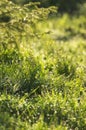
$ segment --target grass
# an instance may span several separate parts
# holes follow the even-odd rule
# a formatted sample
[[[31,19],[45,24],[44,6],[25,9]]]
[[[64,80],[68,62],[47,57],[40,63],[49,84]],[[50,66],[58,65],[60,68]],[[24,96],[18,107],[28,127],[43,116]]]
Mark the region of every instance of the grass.
[[[57,18],[50,19],[37,23],[36,27],[34,27],[35,34],[36,36],[32,38],[23,39],[19,47],[19,51],[12,48],[0,52],[0,74],[1,72],[0,81],[0,130],[59,130],[85,130],[86,128],[86,59],[85,61],[86,53],[86,28],[85,23],[86,25],[86,18],[81,14],[78,18],[75,14],[75,16],[71,17],[66,14]]]

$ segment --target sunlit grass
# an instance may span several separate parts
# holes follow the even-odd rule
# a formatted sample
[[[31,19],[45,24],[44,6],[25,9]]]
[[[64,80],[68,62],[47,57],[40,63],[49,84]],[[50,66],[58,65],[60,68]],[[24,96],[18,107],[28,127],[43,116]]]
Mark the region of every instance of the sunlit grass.
[[[34,32],[33,35],[29,35],[29,31],[28,27],[25,37],[24,34],[20,39],[19,34],[16,38],[18,48],[10,44],[7,46],[6,50],[2,48],[0,54],[1,59],[0,60],[0,73],[1,71],[0,81],[0,130],[9,130],[13,129],[20,130],[73,130],[86,130],[86,35],[85,37],[86,31],[86,20],[83,14],[77,17],[77,15],[73,16],[69,16],[68,14],[64,14],[64,15],[51,18],[41,21],[37,22],[32,31]],[[4,42],[6,39],[1,38]],[[8,38],[6,42],[8,43]]]

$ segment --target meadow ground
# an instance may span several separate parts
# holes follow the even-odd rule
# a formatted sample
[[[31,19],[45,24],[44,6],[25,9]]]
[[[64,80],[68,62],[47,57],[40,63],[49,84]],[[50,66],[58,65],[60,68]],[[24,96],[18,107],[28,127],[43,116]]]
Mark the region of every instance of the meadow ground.
[[[79,15],[69,16],[68,14],[60,15],[38,22],[33,28],[34,36],[28,37],[28,32],[26,37],[21,37],[20,41],[18,41],[22,43],[18,45],[18,50],[13,48],[13,46],[8,47],[7,49],[3,50],[3,46],[1,49],[0,56],[0,80],[0,130],[86,130],[86,19],[84,15]],[[5,37],[7,38],[6,42],[9,42],[9,37]],[[15,39],[19,40],[17,34]]]

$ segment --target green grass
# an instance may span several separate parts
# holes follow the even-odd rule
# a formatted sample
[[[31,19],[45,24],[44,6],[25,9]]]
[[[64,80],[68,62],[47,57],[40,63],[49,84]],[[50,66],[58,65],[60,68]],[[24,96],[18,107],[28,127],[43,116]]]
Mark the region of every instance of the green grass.
[[[72,17],[66,14],[62,16],[48,19],[37,23],[33,30],[35,35],[34,37],[27,37],[27,39],[23,38],[21,44],[19,44],[19,50],[9,46],[6,50],[1,49],[0,56],[0,74],[1,72],[0,79],[0,130],[86,130],[86,35],[86,20],[83,14],[78,17],[76,15]]]

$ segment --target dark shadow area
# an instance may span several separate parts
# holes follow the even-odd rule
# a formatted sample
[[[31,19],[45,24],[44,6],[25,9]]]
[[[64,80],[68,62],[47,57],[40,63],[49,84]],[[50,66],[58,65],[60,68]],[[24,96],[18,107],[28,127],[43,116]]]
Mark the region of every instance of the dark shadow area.
[[[15,3],[20,4],[22,5],[27,4],[30,2],[40,2],[39,8],[40,7],[46,7],[44,8],[51,6],[57,6],[58,8],[58,12],[63,14],[63,13],[67,12],[66,13],[72,14],[80,8],[77,6],[86,2],[86,0],[21,0],[21,2],[18,0],[11,0]]]

